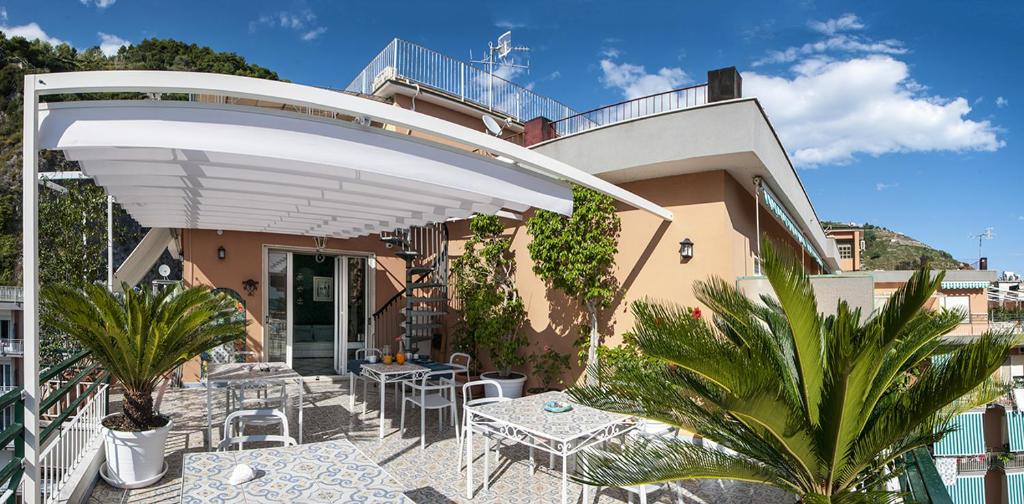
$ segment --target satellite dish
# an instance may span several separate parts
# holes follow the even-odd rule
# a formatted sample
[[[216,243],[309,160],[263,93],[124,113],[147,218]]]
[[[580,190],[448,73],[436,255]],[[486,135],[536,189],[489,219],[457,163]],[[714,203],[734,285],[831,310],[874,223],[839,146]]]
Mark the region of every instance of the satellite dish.
[[[500,136],[503,129],[494,118],[488,115],[483,115],[482,118],[484,124],[486,128],[492,135],[496,136]]]
[[[171,272],[171,270],[169,266],[165,264],[161,264],[158,268],[158,273],[165,278],[169,276]]]

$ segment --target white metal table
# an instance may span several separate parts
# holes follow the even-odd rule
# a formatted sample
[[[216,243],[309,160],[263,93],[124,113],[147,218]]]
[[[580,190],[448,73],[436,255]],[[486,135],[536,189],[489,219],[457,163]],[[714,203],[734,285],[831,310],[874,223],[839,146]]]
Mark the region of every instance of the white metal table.
[[[347,439],[292,446],[236,451],[188,453],[183,456],[181,498],[182,504],[194,504],[216,502],[227,504],[242,503],[328,503],[351,502],[380,503],[401,503],[412,502],[404,494],[402,488],[395,479],[361,452]],[[256,479],[236,486],[229,483],[230,476],[236,465],[245,463],[256,472]]]
[[[472,437],[474,432],[496,434],[517,443],[525,444],[531,448],[531,472],[533,463],[533,449],[537,449],[562,458],[561,503],[566,503],[568,499],[568,458],[584,449],[600,444],[622,435],[636,427],[636,419],[625,415],[603,411],[573,403],[573,410],[561,413],[546,412],[543,408],[545,401],[556,400],[571,403],[567,395],[561,392],[549,392],[515,399],[466,408],[467,430],[466,448],[467,470],[466,496],[471,499],[473,495]],[[484,489],[489,487],[489,474],[484,475]]]
[[[301,445],[303,438],[303,385],[301,376],[284,362],[252,362],[250,363],[209,363],[207,371],[207,429],[206,448],[211,449],[213,437],[212,404],[212,389],[226,386],[234,382],[240,382],[256,380],[273,381],[294,381],[298,383],[298,409],[297,413],[298,433],[297,440]]]
[[[360,373],[363,377],[379,383],[379,438],[384,439],[384,418],[385,398],[387,385],[393,383],[420,379],[426,374],[433,370],[429,368],[408,362],[404,364],[393,363],[389,364],[378,363],[361,365]],[[352,396],[351,403],[354,410],[355,384],[355,375],[350,373],[350,389]],[[367,398],[363,396],[363,414],[366,410]]]

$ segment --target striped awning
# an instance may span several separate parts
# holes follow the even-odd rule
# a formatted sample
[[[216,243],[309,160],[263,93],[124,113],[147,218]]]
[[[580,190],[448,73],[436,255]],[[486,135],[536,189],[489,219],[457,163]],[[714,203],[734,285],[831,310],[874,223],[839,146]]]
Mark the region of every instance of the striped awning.
[[[989,287],[989,282],[983,281],[942,281],[940,287],[942,289],[950,289],[954,290],[959,289],[981,289]]]
[[[958,477],[955,485],[947,485],[946,487],[954,504],[986,504],[985,495],[984,476]]]
[[[1008,495],[1009,497],[1009,504],[1024,504],[1024,472],[1006,473]]]
[[[1024,412],[1020,411],[1007,411],[1006,416],[1009,439],[1009,449],[1013,452],[1024,452]]]
[[[963,456],[984,454],[986,452],[983,425],[983,412],[969,412],[958,415],[952,422],[956,430],[945,435],[934,447],[934,455],[939,456]]]

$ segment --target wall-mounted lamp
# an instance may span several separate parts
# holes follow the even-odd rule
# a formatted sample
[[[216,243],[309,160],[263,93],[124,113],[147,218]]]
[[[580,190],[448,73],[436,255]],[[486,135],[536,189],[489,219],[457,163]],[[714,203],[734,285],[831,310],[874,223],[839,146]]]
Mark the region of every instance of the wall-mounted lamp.
[[[222,246],[220,246],[217,250],[217,255],[218,259],[223,260],[226,258],[226,249]]]
[[[685,262],[689,260],[693,257],[693,242],[688,238],[686,238],[680,242],[680,246],[679,251],[680,259]]]

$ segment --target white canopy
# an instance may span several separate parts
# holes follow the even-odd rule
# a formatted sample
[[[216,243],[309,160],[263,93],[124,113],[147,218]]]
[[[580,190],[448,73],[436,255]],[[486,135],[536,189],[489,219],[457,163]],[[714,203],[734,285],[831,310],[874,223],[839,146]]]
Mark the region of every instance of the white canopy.
[[[130,286],[136,286],[154,266],[165,250],[171,251],[172,256],[178,257],[178,245],[173,231],[166,228],[151,228],[136,247],[120,266],[114,274],[114,280],[111,288],[115,291],[120,291],[122,282]]]
[[[252,106],[199,101],[95,100],[39,104],[39,146],[44,149],[61,149],[145,227],[221,229],[349,237],[452,218],[508,210],[520,212],[532,207],[568,214],[572,211],[571,182],[587,186],[667,219],[672,213],[644,199],[543,155],[450,122],[356,96],[293,84],[214,74],[118,71],[42,75],[37,86],[39,93],[125,92],[202,93],[268,101],[332,113],[332,117]],[[383,124],[411,129],[419,136],[401,134],[379,126]],[[353,122],[333,118],[334,113],[357,119]]]

